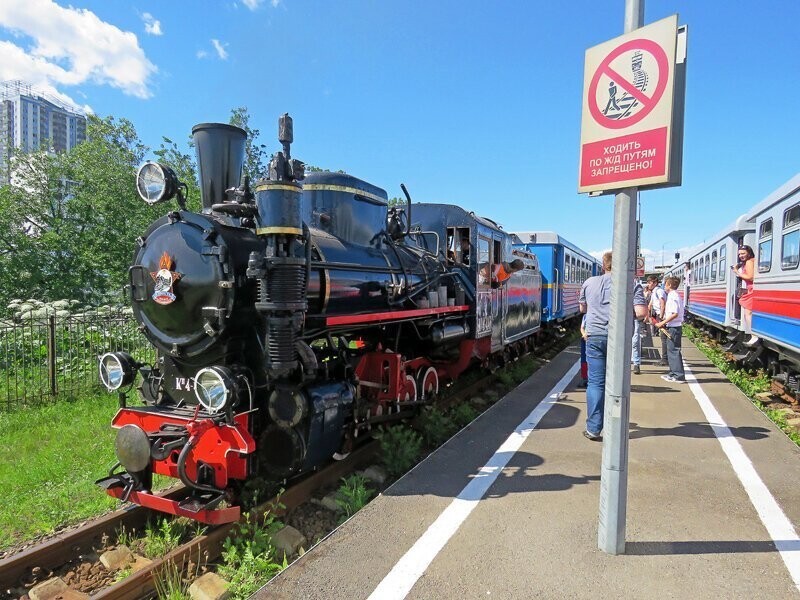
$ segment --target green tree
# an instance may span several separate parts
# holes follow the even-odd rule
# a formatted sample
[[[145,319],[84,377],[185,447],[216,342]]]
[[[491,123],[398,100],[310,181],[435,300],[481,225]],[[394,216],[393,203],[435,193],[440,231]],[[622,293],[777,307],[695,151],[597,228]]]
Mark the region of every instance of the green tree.
[[[12,157],[12,183],[0,189],[0,274],[0,298],[5,306],[10,298],[37,298],[41,300],[74,299],[88,303],[120,299],[136,240],[152,221],[164,212],[164,206],[152,207],[138,199],[135,192],[135,168],[142,160],[146,149],[137,136],[134,126],[128,120],[90,116],[87,125],[87,140],[68,152],[53,155],[43,151],[26,154],[18,153]]]
[[[244,173],[250,177],[251,184],[254,184],[258,179],[266,176],[266,164],[271,159],[271,154],[267,152],[265,145],[259,143],[260,130],[250,127],[250,115],[247,107],[239,107],[231,110],[230,124],[242,128],[247,134],[245,149]]]
[[[187,184],[187,209],[198,213],[202,207],[197,166],[192,152],[193,144],[190,139],[188,143],[189,153],[182,152],[176,143],[167,137],[163,137],[159,149],[154,152],[159,161],[172,168],[181,182]]]

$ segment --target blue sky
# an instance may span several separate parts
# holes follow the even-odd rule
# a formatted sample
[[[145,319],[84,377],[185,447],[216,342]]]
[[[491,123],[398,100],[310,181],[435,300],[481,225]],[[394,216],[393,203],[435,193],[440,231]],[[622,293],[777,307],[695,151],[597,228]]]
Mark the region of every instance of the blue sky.
[[[227,121],[232,107],[247,106],[264,145],[276,149],[277,116],[289,111],[295,123],[294,156],[317,166],[345,170],[400,196],[399,182],[404,182],[415,200],[456,203],[502,223],[507,230],[554,229],[580,246],[597,253],[612,246],[613,196],[590,198],[576,194],[584,51],[622,33],[624,0],[557,2],[533,1],[315,1],[285,0],[132,2],[120,0],[2,0],[0,10],[0,80],[22,78],[98,113],[131,119],[147,145],[157,147],[162,135],[183,142],[196,122]],[[678,12],[689,33],[683,187],[641,193],[644,247],[650,266],[712,236],[800,170],[800,35],[800,1],[753,1],[647,0],[646,24]]]

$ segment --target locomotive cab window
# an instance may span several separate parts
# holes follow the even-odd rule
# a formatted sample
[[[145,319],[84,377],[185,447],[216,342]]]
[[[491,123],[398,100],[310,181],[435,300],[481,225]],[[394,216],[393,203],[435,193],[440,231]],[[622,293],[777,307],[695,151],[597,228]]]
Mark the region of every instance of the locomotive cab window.
[[[466,266],[470,264],[470,253],[471,248],[470,239],[470,228],[447,227],[447,258],[449,262],[457,264],[462,264]]]
[[[781,266],[783,270],[787,270],[796,269],[800,263],[800,204],[797,204],[784,212],[783,225]]]
[[[767,272],[771,269],[772,253],[772,244],[773,220],[770,218],[763,222],[759,229],[758,260],[758,272]]]
[[[478,282],[481,287],[489,287],[491,280],[491,262],[490,243],[488,239],[479,236],[478,243]]]
[[[726,246],[724,243],[719,250],[719,281],[723,283],[726,279],[726,270],[727,266],[726,251]]]

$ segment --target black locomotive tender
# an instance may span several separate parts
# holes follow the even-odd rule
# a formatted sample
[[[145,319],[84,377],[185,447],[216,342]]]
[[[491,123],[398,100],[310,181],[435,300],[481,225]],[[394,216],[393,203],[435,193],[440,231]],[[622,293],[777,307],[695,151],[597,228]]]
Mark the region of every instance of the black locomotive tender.
[[[100,378],[109,390],[125,390],[141,374],[139,392],[145,406],[127,406],[123,392],[115,419],[117,466],[98,484],[117,498],[212,524],[238,519],[237,487],[255,475],[280,481],[350,452],[358,438],[379,424],[408,417],[437,394],[441,380],[451,381],[476,361],[489,366],[530,350],[540,332],[541,278],[536,257],[512,248],[511,237],[493,222],[448,204],[412,204],[406,191],[406,207],[388,207],[386,191],[349,175],[326,172],[304,174],[304,164],[291,158],[292,119],[286,114],[279,121],[279,139],[284,149],[270,161],[268,177],[251,185],[246,177],[240,181],[246,136],[244,130],[225,124],[199,124],[192,129],[201,179],[202,213],[185,211],[183,187],[168,166],[147,162],[136,175],[139,194],[151,205],[176,197],[181,208],[154,222],[138,242],[130,272],[131,299],[135,317],[158,352],[157,363],[145,366],[121,351],[107,354],[100,359]],[[187,500],[174,502],[150,492],[153,472],[178,478],[193,492]],[[500,285],[491,276],[503,262],[516,258],[524,260],[525,268]]]

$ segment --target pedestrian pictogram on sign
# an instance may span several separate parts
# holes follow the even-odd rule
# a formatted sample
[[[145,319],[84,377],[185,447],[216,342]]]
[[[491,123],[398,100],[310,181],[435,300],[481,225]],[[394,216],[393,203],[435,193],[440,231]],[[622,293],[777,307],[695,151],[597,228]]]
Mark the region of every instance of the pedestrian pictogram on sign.
[[[667,185],[680,179],[679,170],[674,180],[670,177],[674,95],[678,30],[677,14],[589,49],[586,53],[578,192],[609,192],[626,187]]]
[[[661,99],[666,88],[669,71],[669,63],[665,52],[661,47],[649,40],[641,39],[631,41],[618,47],[604,59],[595,73],[590,83],[588,95],[589,109],[594,120],[603,127],[614,129],[626,128],[640,121],[649,114]],[[604,98],[607,98],[604,108],[600,109]]]

